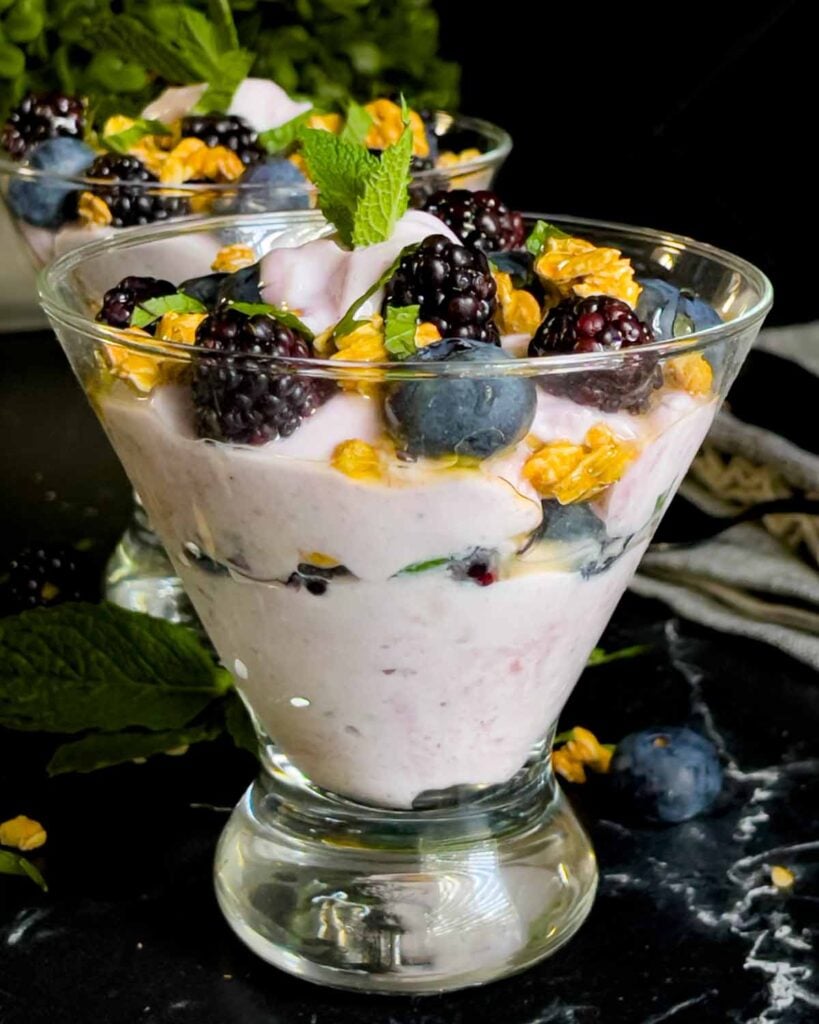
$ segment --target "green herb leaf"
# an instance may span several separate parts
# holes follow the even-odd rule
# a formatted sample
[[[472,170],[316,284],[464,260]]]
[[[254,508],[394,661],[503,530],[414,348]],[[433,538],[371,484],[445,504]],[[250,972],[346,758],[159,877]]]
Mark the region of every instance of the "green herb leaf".
[[[208,308],[198,300],[184,293],[179,292],[150,299],[136,306],[132,314],[130,323],[132,327],[145,327],[160,319],[166,312],[185,313],[206,313]]]
[[[26,858],[16,853],[0,849],[0,874],[26,876],[36,883],[44,892],[48,892],[48,885],[40,872],[33,863]]]
[[[368,321],[365,320],[356,320],[356,314],[364,303],[381,289],[394,274],[403,258],[417,248],[419,243],[413,243],[403,248],[401,252],[396,259],[369,288],[365,293],[353,302],[335,328],[333,336],[337,338],[343,337]]]
[[[229,49],[239,49],[239,40],[229,0],[208,0],[208,15],[219,38],[225,41]]]
[[[540,256],[548,239],[553,238],[563,238],[570,237],[565,232],[553,225],[542,220],[538,220],[525,242],[525,248],[536,257]]]
[[[451,560],[448,558],[438,558],[411,564],[402,569],[399,574],[411,574],[424,572],[447,564]]]
[[[403,307],[388,306],[385,321],[385,347],[389,353],[399,359],[407,359],[416,353],[415,335],[420,311],[420,305],[412,305]]]
[[[122,154],[126,154],[143,138],[149,135],[166,135],[171,134],[171,129],[160,121],[139,118],[135,120],[133,125],[121,132],[110,135],[103,135],[101,141],[103,146],[112,151]]]
[[[237,88],[246,77],[253,63],[253,56],[242,50],[234,50],[222,55],[219,62],[219,70],[194,108],[195,113],[208,114],[214,112],[223,113],[228,110]]]
[[[71,772],[84,773],[163,753],[173,752],[199,742],[214,740],[223,732],[219,724],[192,725],[181,729],[157,732],[141,732],[125,731],[114,733],[93,733],[58,747],[47,766],[48,775],[54,776]]]
[[[302,333],[311,342],[314,335],[304,323],[293,313],[270,304],[262,303],[230,302],[229,305],[234,309],[248,316],[261,315],[269,315],[274,317],[287,327]]]
[[[409,202],[410,165],[413,141],[411,127],[407,124],[398,141],[383,151],[377,169],[370,174],[365,183],[362,195],[355,208],[352,242],[355,247],[362,247],[383,242],[391,237],[397,221],[407,210]]]
[[[315,111],[309,110],[300,114],[278,127],[270,129],[259,134],[258,139],[270,155],[278,155],[285,152],[300,140],[308,120]]]
[[[347,107],[344,126],[339,136],[343,141],[364,146],[370,129],[373,123],[372,117],[364,107],[354,101],[350,101]]]
[[[238,693],[234,692],[227,697],[225,709],[225,726],[235,745],[257,757],[259,752],[259,743],[251,719],[250,715]]]
[[[587,666],[592,667],[609,663],[618,660],[636,657],[645,653],[650,650],[650,645],[634,645],[628,647],[609,652],[599,647],[595,647],[588,659]]]
[[[211,701],[227,692],[233,684],[229,673],[217,665],[192,630],[109,604],[95,605],[76,603],[0,619],[0,724],[15,729],[62,733],[84,732],[92,728],[112,732],[136,726],[154,730],[177,730],[195,718]]]
[[[342,242],[348,246],[352,245],[356,210],[369,176],[378,169],[379,161],[363,147],[344,141],[330,132],[317,129],[305,129],[302,134],[303,152],[312,179],[319,190],[319,205],[326,219],[335,226]]]

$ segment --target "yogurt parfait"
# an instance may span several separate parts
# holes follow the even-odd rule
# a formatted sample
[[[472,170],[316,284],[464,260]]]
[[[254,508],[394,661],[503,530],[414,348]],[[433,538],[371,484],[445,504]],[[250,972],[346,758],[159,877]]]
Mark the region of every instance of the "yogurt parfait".
[[[301,157],[318,190],[318,210],[151,229],[65,257],[44,274],[41,295],[47,311],[218,652],[254,717],[263,751],[263,774],[234,813],[217,853],[217,892],[230,924],[260,956],[322,983],[382,991],[439,991],[500,977],[542,958],[568,938],[588,913],[596,877],[590,845],[553,781],[549,742],[559,714],[700,443],[769,306],[763,275],[734,257],[672,236],[604,225],[521,217],[492,192],[441,191],[412,209],[408,190],[415,135],[406,109],[401,134],[377,156],[366,145],[314,127],[303,132]],[[171,281],[151,273],[183,237],[190,257]]]

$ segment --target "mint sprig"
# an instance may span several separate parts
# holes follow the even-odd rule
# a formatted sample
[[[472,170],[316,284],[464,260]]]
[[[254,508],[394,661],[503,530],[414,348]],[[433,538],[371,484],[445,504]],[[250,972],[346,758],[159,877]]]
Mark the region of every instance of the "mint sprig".
[[[390,354],[398,359],[406,359],[412,357],[417,351],[415,336],[420,313],[420,305],[411,305],[402,307],[388,306],[386,311],[385,324],[385,347]]]
[[[146,300],[135,307],[131,317],[130,326],[134,327],[143,328],[157,321],[167,312],[182,313],[207,313],[207,307],[201,302],[193,297],[181,292],[179,292]]]
[[[248,316],[267,315],[274,317],[287,327],[301,333],[308,341],[312,341],[314,336],[308,327],[293,313],[271,304],[261,303],[230,302],[229,305],[235,310]]]
[[[341,338],[367,323],[367,319],[357,320],[356,316],[361,306],[382,288],[386,285],[397,269],[404,257],[415,250],[419,243],[413,243],[404,247],[394,261],[390,264],[373,284],[359,297],[353,302],[339,322],[333,332],[334,338]]]
[[[171,135],[171,129],[161,121],[139,118],[128,128],[120,132],[108,135],[103,135],[100,141],[106,149],[121,154],[128,154],[135,145],[143,138],[150,135]]]
[[[407,210],[409,203],[410,166],[413,141],[411,128],[406,125],[398,141],[383,151],[377,168],[366,180],[362,194],[355,210],[352,242],[354,247],[362,247],[383,242],[391,237],[396,223]]]
[[[372,117],[363,106],[354,101],[350,101],[345,112],[345,121],[340,136],[343,141],[364,146],[373,121]]]
[[[258,140],[270,155],[279,155],[286,152],[297,143],[301,141],[302,135],[311,116],[316,111],[310,110],[298,115],[278,127],[259,133]]]
[[[551,238],[565,238],[570,237],[568,234],[555,226],[543,220],[537,220],[535,226],[526,239],[524,244],[526,249],[536,257],[540,256],[544,249],[547,241]]]

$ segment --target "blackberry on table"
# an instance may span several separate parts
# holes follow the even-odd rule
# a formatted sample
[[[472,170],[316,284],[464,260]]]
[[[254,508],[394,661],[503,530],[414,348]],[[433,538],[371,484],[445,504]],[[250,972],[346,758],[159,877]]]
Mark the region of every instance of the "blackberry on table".
[[[450,191],[438,191],[431,195],[424,205],[425,210],[441,219],[461,240],[467,246],[485,253],[516,249],[522,246],[526,233],[522,215],[518,212],[509,209],[496,194],[490,191],[474,191],[458,189]]]
[[[105,201],[111,212],[113,225],[117,227],[143,225],[184,215],[190,210],[187,197],[165,193],[160,189],[150,187],[151,183],[158,183],[158,178],[148,170],[136,156],[107,153],[97,157],[88,172],[88,178],[101,179],[99,184],[90,187],[91,191]]]
[[[485,255],[449,241],[444,235],[434,235],[425,239],[418,248],[404,256],[386,288],[386,304],[394,306],[420,305],[420,320],[434,324],[443,338],[463,338],[500,344],[499,334],[493,318],[497,308],[496,286]]]
[[[258,140],[258,132],[243,118],[233,115],[210,114],[206,115],[189,115],[182,120],[182,137],[195,137],[205,142],[208,147],[223,146],[236,154],[245,166],[250,166],[259,162],[265,157],[265,151]]]
[[[84,557],[73,548],[65,546],[48,546],[39,548],[27,548],[19,552],[10,562],[0,590],[3,606],[10,612],[18,612],[40,607],[50,607],[64,602],[94,599],[99,596],[89,579],[89,569]]]
[[[4,149],[15,159],[23,159],[34,146],[43,141],[61,136],[81,138],[85,127],[85,105],[81,99],[54,92],[39,94],[29,93],[10,114],[3,129],[1,142]]]
[[[327,382],[284,372],[266,357],[272,356],[287,359],[305,359],[311,356],[309,345],[302,335],[267,314],[248,316],[232,308],[223,308],[209,315],[197,328],[197,345],[214,351],[214,357],[198,356],[194,364],[192,387],[197,431],[200,437],[226,442],[255,445],[290,435],[327,400],[332,391]]]
[[[151,277],[127,276],[104,294],[102,305],[96,317],[97,321],[105,323],[117,328],[127,328],[136,305],[151,299],[177,292],[176,287],[168,281]]]
[[[628,304],[610,296],[598,295],[583,298],[571,297],[563,300],[547,314],[529,345],[528,354],[533,357],[572,353],[613,352],[636,349],[655,340],[652,329],[640,320]],[[553,394],[562,394],[580,404],[594,406],[606,412],[615,412],[624,409],[632,413],[644,411],[654,390],[662,385],[662,373],[655,353],[635,353],[625,356],[622,365],[615,369],[553,375],[545,374],[538,383]]]

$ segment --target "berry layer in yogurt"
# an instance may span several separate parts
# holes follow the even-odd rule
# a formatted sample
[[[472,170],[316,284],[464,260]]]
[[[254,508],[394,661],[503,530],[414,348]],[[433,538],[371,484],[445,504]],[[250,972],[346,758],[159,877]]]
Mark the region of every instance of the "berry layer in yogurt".
[[[501,784],[514,776],[552,725],[636,567],[665,506],[707,431],[717,405],[713,367],[699,351],[665,358],[652,347],[664,317],[670,335],[699,331],[720,321],[710,306],[664,282],[640,281],[622,252],[571,236],[544,222],[528,225],[492,193],[447,193],[426,211],[408,209],[410,125],[380,159],[346,141],[307,134],[304,153],[316,181],[348,182],[319,196],[325,218],[268,239],[263,254],[231,246],[238,268],[173,282],[131,274],[104,294],[97,319],[115,329],[101,354],[95,397],[102,419],[206,628],[263,728],[285,755],[317,785],[363,803],[407,809],[455,787]]]

